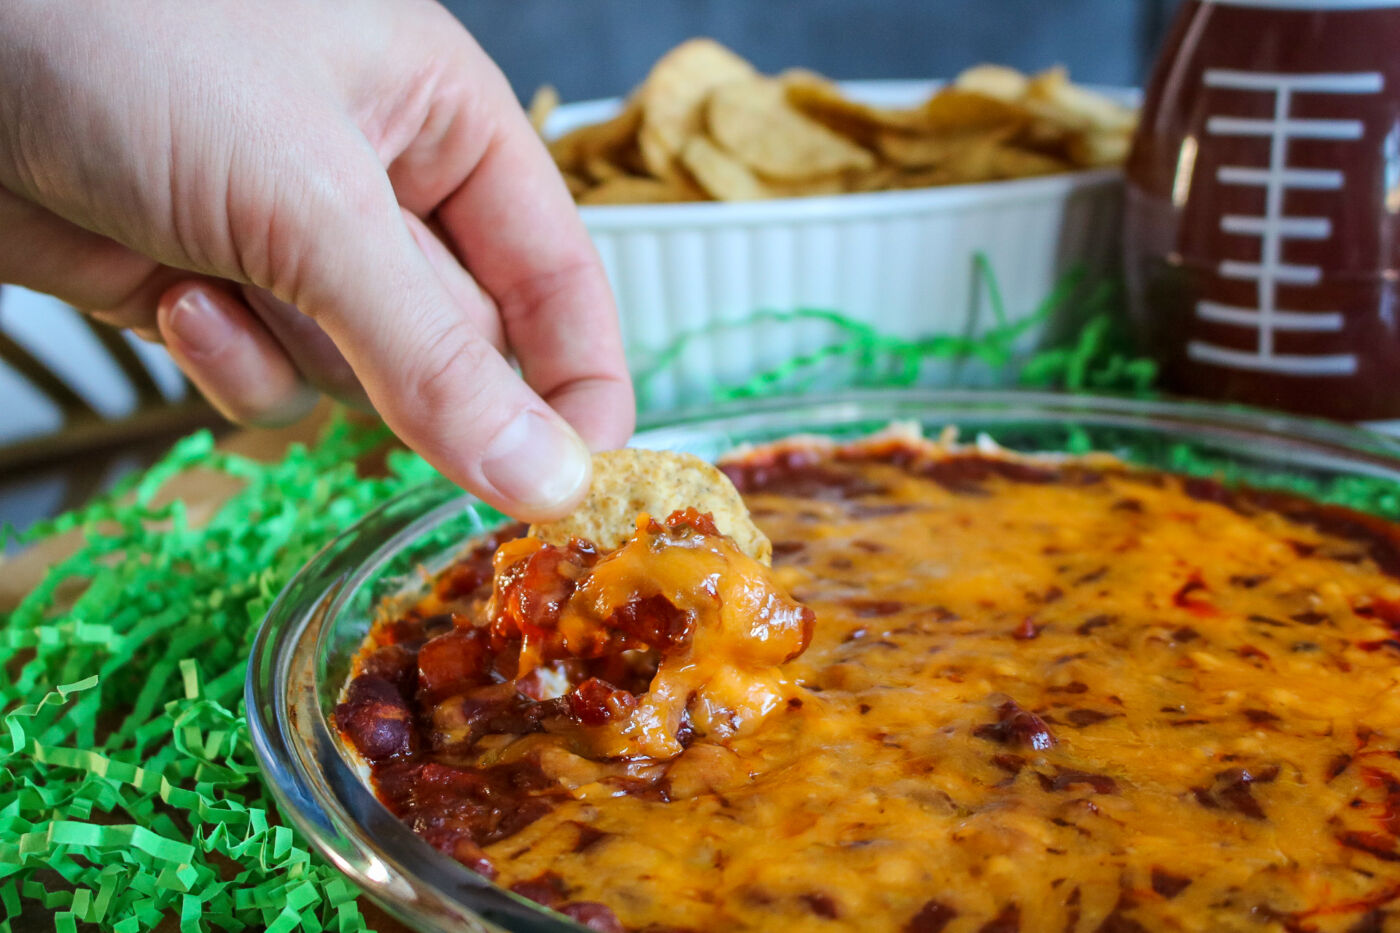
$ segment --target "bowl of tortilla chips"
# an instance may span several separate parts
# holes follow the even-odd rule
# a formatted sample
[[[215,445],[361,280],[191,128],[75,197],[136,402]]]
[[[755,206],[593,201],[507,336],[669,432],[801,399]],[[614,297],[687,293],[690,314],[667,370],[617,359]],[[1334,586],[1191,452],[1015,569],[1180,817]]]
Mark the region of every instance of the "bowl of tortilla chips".
[[[800,68],[769,76],[711,39],[692,39],[665,54],[628,98],[561,104],[550,88],[537,93],[529,108],[584,216],[616,292],[629,351],[639,360],[663,351],[680,336],[714,330],[714,339],[695,341],[657,378],[653,403],[695,402],[716,384],[734,384],[783,360],[819,350],[831,336],[817,327],[731,328],[759,311],[832,310],[903,339],[945,334],[975,336],[997,323],[979,268],[991,270],[1010,316],[1028,314],[1072,267],[1102,276],[1116,263],[1123,161],[1137,120],[1132,89],[1094,89],[1072,83],[1062,68],[1030,76],[1002,66],[979,65],[948,81],[835,82]],[[1041,334],[1035,328],[1023,334],[1020,350],[1031,352]]]

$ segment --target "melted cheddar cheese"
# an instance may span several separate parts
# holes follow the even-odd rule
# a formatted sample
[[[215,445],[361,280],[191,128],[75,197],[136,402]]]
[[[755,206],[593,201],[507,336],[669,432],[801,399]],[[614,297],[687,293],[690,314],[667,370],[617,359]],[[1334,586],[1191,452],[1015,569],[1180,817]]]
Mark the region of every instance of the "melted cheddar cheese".
[[[782,594],[767,567],[745,554],[705,516],[678,511],[663,526],[642,513],[632,536],[603,557],[576,567],[556,560],[561,550],[529,536],[502,544],[493,558],[495,581],[487,615],[498,643],[520,642],[513,678],[518,684],[554,661],[555,692],[566,692],[576,707],[589,699],[578,687],[602,671],[579,670],[579,662],[616,662],[619,655],[654,652],[643,692],[635,698],[606,681],[604,707],[572,718],[580,728],[570,730],[573,745],[590,758],[667,760],[675,757],[694,736],[725,739],[753,726],[795,695],[797,687],[779,666],[801,653],[812,638],[812,613]],[[547,580],[532,572],[542,557],[559,567]]]
[[[589,757],[545,728],[505,734],[464,757],[435,752],[425,738],[375,765],[380,794],[432,841],[512,888],[601,930],[970,931],[1400,930],[1400,596],[1395,529],[1332,509],[1148,472],[995,459],[906,444],[754,451],[728,469],[774,548],[775,580],[817,615],[810,648],[781,668],[795,688],[783,706],[748,729],[696,738],[671,759]],[[404,810],[403,783],[440,779],[435,768],[509,775],[518,793],[512,814],[464,849],[436,821]],[[413,655],[428,609],[379,626],[371,649]],[[487,588],[443,584],[426,607],[478,613]],[[417,717],[432,705],[406,673],[397,682]]]

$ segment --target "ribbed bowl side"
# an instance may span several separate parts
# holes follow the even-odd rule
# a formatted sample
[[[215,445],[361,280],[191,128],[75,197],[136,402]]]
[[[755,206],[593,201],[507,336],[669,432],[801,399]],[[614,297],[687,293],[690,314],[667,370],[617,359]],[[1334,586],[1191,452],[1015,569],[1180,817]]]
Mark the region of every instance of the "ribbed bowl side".
[[[981,334],[996,323],[988,293],[979,283],[973,257],[986,256],[1011,319],[1033,311],[1071,267],[1081,266],[1094,278],[1114,268],[1121,211],[1121,184],[1115,177],[1100,178],[1056,187],[1029,188],[1020,197],[929,199],[907,210],[813,212],[730,224],[698,221],[629,228],[595,224],[592,232],[618,298],[624,337],[635,360],[662,349],[685,333],[713,331],[707,338],[690,341],[675,365],[651,384],[651,404],[665,406],[700,402],[715,384],[732,384],[832,342],[838,334],[827,324],[726,329],[722,325],[744,320],[757,310],[785,312],[800,308],[832,309],[894,336],[913,338],[937,334]],[[982,365],[928,367],[924,381],[937,385],[997,383],[999,375]],[[1027,334],[1018,349],[1029,353],[1045,335],[1043,329]]]

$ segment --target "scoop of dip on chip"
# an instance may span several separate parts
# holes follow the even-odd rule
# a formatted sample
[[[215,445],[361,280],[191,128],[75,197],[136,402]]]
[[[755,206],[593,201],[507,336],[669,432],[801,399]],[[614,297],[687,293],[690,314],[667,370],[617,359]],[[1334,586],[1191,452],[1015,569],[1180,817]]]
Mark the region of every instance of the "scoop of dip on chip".
[[[811,639],[815,614],[786,594],[771,572],[719,531],[709,513],[687,507],[660,521],[643,512],[635,518],[631,534],[616,548],[604,551],[577,534],[558,546],[530,536],[503,543],[495,553],[493,591],[486,612],[492,645],[506,654],[519,693],[543,699],[563,697],[565,718],[548,730],[569,735],[575,751],[590,758],[666,760],[675,757],[697,736],[721,740],[744,731],[793,698],[800,688],[779,667],[804,651]]]
[[[591,491],[577,511],[561,520],[531,527],[527,535],[496,541],[479,578],[490,596],[450,616],[450,630],[428,640],[417,653],[417,693],[437,698],[426,741],[432,748],[468,757],[542,731],[557,736],[572,753],[594,760],[662,761],[672,759],[697,737],[721,740],[747,730],[794,697],[801,690],[779,667],[804,651],[811,639],[815,613],[793,600],[772,574],[770,541],[757,529],[733,484],[721,471],[689,454],[621,449],[595,456]],[[383,757],[401,754],[402,719],[379,694],[353,685],[337,715],[355,734],[376,739],[358,744]]]
[[[492,598],[486,610],[493,645],[514,654],[514,678],[522,694],[564,697],[577,748],[599,757],[668,759],[678,754],[694,735],[732,735],[786,702],[794,689],[777,667],[802,652],[810,641],[814,614],[784,593],[770,571],[772,544],[753,522],[734,484],[719,469],[687,453],[624,448],[595,455],[590,493],[575,512],[558,521],[531,526],[526,537],[503,543],[495,554]]]

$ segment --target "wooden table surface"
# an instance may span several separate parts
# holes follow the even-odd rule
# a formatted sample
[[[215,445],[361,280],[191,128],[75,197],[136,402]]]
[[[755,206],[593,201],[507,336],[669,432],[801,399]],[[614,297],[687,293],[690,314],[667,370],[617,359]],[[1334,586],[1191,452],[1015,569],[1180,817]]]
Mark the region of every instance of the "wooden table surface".
[[[280,429],[241,429],[224,434],[217,445],[222,449],[268,462],[280,459],[292,443],[308,443],[315,440],[330,411],[329,405],[322,405],[296,424]],[[9,558],[0,556],[0,609],[10,608],[39,581],[47,567],[70,552],[77,539],[75,534],[48,540]],[[192,519],[211,514],[237,485],[209,475],[179,476],[168,485],[166,494],[183,499],[190,508]],[[81,470],[81,465],[55,464],[54,471]]]

